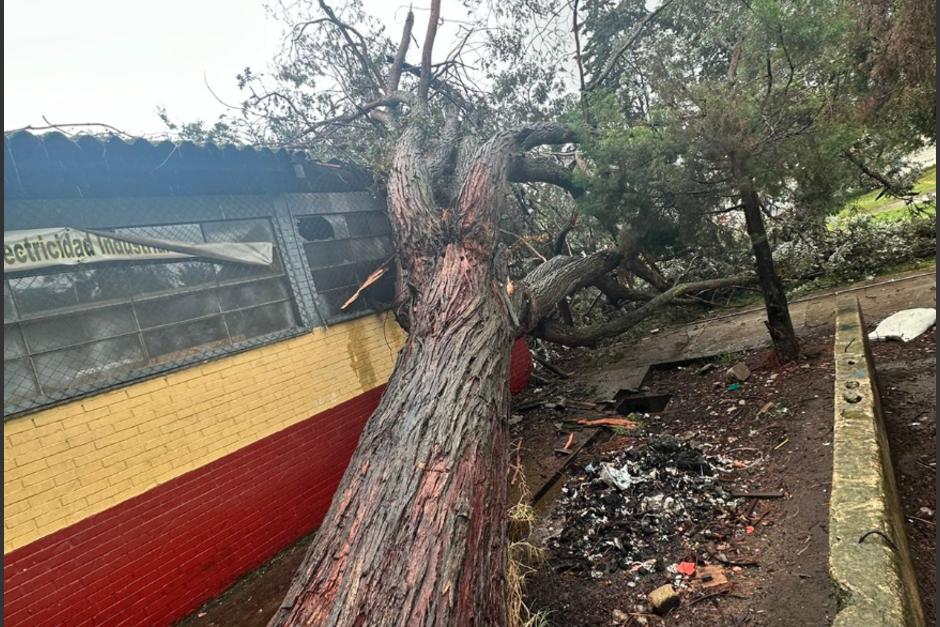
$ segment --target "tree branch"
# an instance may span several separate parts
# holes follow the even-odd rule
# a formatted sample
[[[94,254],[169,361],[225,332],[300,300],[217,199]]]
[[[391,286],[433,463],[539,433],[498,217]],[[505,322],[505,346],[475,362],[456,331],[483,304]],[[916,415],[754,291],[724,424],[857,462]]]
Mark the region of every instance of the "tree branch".
[[[559,255],[563,254],[566,243],[566,239],[569,232],[577,226],[579,222],[579,214],[577,210],[572,212],[572,213],[567,224],[561,229],[555,240],[553,248],[554,254]]]
[[[467,113],[472,112],[472,108],[467,99],[452,86],[446,82],[432,75],[429,84],[430,88],[440,93],[453,104]],[[401,68],[402,72],[421,77],[421,69],[418,67],[403,61]],[[387,61],[393,61],[393,57],[388,56]]]
[[[885,191],[892,196],[900,198],[910,196],[910,190],[891,180],[871,168],[860,158],[850,151],[845,151],[843,154],[848,161],[855,165],[866,175],[882,185]]]
[[[620,57],[624,54],[637,42],[645,27],[673,2],[673,0],[665,0],[662,5],[647,15],[634,30],[634,31],[608,60],[604,67],[598,76],[590,81],[586,89],[588,91],[592,91],[605,81],[613,70]]]
[[[575,42],[575,54],[576,66],[578,70],[579,86],[579,96],[582,119],[585,125],[589,125],[589,113],[586,95],[586,88],[585,77],[582,58],[580,37],[578,19],[579,0],[574,0],[572,12],[573,20],[572,28]]]
[[[326,126],[346,124],[366,115],[378,108],[400,104],[406,104],[413,106],[415,101],[413,95],[405,92],[397,91],[377,100],[361,105],[356,105],[357,109],[348,113],[312,123],[302,132],[298,136],[298,138],[322,127]]]
[[[688,283],[677,285],[664,292],[637,309],[608,322],[581,328],[572,328],[553,321],[546,321],[533,331],[533,335],[552,342],[572,346],[596,346],[603,340],[622,334],[646,318],[656,310],[672,302],[678,297],[687,293],[756,282],[756,277],[749,275],[731,277]]]
[[[576,142],[578,138],[577,132],[569,126],[560,123],[550,122],[542,122],[521,126],[513,131],[520,149],[526,151],[541,145]]]
[[[523,280],[521,289],[517,289],[513,294],[519,319],[521,323],[520,332],[524,333],[536,327],[544,316],[551,312],[567,296],[592,283],[598,278],[614,269],[620,262],[622,255],[618,250],[606,249],[585,257],[555,256],[537,267]]]
[[[55,124],[50,122],[43,116],[43,120],[47,122],[47,126],[33,126],[31,125],[3,132],[6,134],[22,131],[37,131],[54,129],[58,130],[67,135],[74,135],[74,133],[66,130],[66,128],[77,127],[99,127],[107,129],[119,135],[133,139],[138,137],[121,130],[109,124],[103,123],[88,122]]]
[[[571,170],[548,158],[542,158],[517,156],[511,161],[508,179],[512,182],[541,182],[553,184],[566,190],[575,198],[583,196],[585,192],[584,186],[574,178]]]
[[[419,100],[426,102],[431,78],[431,65],[433,48],[440,16],[440,0],[432,0],[427,30],[424,43],[422,47],[422,59],[420,79],[417,93]]]
[[[391,66],[387,86],[387,93],[395,92],[398,89],[402,72],[402,68],[411,40],[414,21],[414,15],[413,10],[409,9],[403,29],[402,37]]]
[[[656,289],[660,291],[666,291],[669,287],[665,279],[654,269],[635,256],[628,259],[626,265],[635,275],[641,278]]]
[[[608,302],[615,307],[621,306],[627,302],[638,302],[649,301],[659,296],[661,292],[635,289],[623,285],[611,275],[604,275],[593,283],[607,298]],[[702,301],[694,298],[687,298],[677,297],[674,302],[688,305],[701,304]]]
[[[324,0],[318,0],[318,4],[328,17],[339,29],[350,48],[359,61],[366,76],[370,78],[377,95],[382,93],[381,86],[382,82],[375,66],[371,63],[367,57],[368,49],[364,38],[356,29],[340,20],[329,6]],[[361,48],[352,40],[350,33],[354,33],[359,40]]]

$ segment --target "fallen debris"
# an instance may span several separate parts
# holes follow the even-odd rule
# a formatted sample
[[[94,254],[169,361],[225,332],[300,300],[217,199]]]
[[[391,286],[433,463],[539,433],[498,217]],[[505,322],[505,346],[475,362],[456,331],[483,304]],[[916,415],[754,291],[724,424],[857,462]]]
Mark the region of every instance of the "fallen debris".
[[[638,426],[635,421],[623,418],[612,418],[586,419],[580,419],[575,422],[578,424],[588,426],[601,426],[620,427],[628,429],[634,429]]]
[[[697,375],[703,375],[708,373],[717,368],[718,366],[716,363],[712,362],[704,365],[699,368],[695,371]]]
[[[757,413],[757,418],[767,413],[772,409],[773,409],[775,405],[772,401],[769,401],[763,405]]]
[[[713,589],[728,585],[728,580],[722,567],[718,565],[705,565],[696,569],[696,579],[704,589]]]
[[[564,446],[564,447],[555,449],[555,453],[566,455],[570,455],[572,452],[571,446],[573,442],[574,438],[574,433],[570,433]]]
[[[932,327],[936,321],[936,310],[932,308],[916,308],[899,311],[883,320],[877,326],[869,335],[869,340],[900,340],[904,342],[909,342],[922,334]]]
[[[539,502],[563,474],[565,470],[583,448],[595,440],[601,432],[600,428],[595,430],[585,437],[583,441],[576,446],[565,460],[534,494],[531,500],[531,504],[534,505]]]
[[[657,559],[677,536],[693,536],[702,524],[729,518],[738,502],[725,492],[716,474],[730,469],[731,461],[707,458],[696,447],[667,436],[652,438],[646,446],[618,451],[587,465],[564,486],[555,510],[560,514],[560,527],[545,539],[555,571],[583,572],[596,579],[617,570],[657,572]]]
[[[751,376],[751,372],[747,365],[743,362],[739,362],[726,371],[726,379],[730,382],[744,382]]]
[[[785,493],[781,491],[779,492],[757,492],[751,493],[731,492],[730,496],[733,498],[743,498],[766,499],[780,499],[785,497]]]
[[[389,256],[377,269],[372,272],[353,294],[341,306],[341,310],[345,310],[350,305],[357,300],[359,296],[362,292],[380,279],[387,272],[389,262],[394,258]]]
[[[566,405],[568,408],[580,410],[593,410],[597,409],[597,403],[595,402],[574,400],[567,400]]]
[[[653,610],[657,614],[662,615],[679,606],[681,600],[672,586],[673,585],[667,584],[657,588],[648,594],[648,599]]]
[[[681,574],[687,576],[691,576],[695,574],[696,570],[696,566],[694,562],[680,562],[676,567],[676,571]]]

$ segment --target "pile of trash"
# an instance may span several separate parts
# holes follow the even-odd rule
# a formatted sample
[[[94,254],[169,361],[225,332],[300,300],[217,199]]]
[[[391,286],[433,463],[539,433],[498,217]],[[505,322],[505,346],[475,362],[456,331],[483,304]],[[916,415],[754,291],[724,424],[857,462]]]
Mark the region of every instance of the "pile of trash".
[[[666,558],[677,536],[694,535],[703,524],[727,518],[739,502],[728,494],[718,482],[717,473],[730,470],[730,460],[704,456],[697,448],[666,435],[650,439],[646,446],[620,451],[589,464],[564,487],[555,509],[561,520],[561,527],[554,525],[546,541],[554,568],[558,571],[588,572],[596,579],[620,569],[647,574],[661,569],[658,558]]]

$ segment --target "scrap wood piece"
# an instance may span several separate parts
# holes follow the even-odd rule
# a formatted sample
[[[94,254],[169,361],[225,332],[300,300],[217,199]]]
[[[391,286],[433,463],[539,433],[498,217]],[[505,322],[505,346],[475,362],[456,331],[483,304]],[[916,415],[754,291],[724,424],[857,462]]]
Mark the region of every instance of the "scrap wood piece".
[[[633,420],[622,418],[605,417],[607,418],[589,419],[580,419],[575,422],[578,424],[588,426],[600,426],[621,427],[629,429],[637,429],[637,424]]]
[[[535,505],[545,495],[558,480],[568,466],[577,456],[580,451],[586,446],[594,441],[602,431],[595,428],[594,432],[587,436],[579,445],[574,448],[565,460],[534,494],[531,499],[530,504]]]
[[[700,582],[703,588],[716,588],[727,585],[729,583],[722,567],[718,565],[705,565],[697,568],[695,573],[696,581]]]
[[[574,409],[587,410],[595,410],[597,406],[597,403],[588,401],[574,400],[568,399],[566,402],[567,406]]]
[[[387,271],[389,262],[391,261],[393,257],[389,257],[386,261],[370,274],[350,298],[341,305],[341,310],[345,309],[350,305],[357,300],[362,291],[363,291],[380,279]]]
[[[565,444],[563,448],[556,448],[555,452],[560,454],[569,455],[572,453],[571,445],[572,445],[574,438],[574,433],[570,433]]]

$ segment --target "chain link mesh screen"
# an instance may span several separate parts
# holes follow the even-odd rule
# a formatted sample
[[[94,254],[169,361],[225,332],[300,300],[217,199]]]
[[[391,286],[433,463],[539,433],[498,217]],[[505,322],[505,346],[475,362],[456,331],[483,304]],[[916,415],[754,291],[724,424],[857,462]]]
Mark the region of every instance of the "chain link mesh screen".
[[[274,267],[194,260],[157,262],[99,264],[76,268],[61,268],[28,276],[8,276],[4,282],[4,416],[182,365],[296,333],[300,325],[277,247]],[[270,222],[265,218],[113,229],[117,232],[195,243],[275,241]]]

